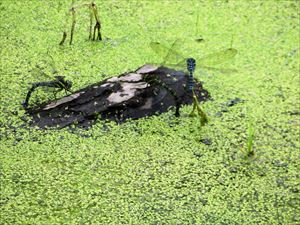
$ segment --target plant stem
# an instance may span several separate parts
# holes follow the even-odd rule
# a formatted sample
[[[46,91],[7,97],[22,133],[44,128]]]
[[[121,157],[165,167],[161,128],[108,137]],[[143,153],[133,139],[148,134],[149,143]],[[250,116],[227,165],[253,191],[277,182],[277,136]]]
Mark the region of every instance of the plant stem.
[[[208,118],[207,116],[201,108],[199,102],[195,93],[193,91],[193,109],[191,113],[190,112],[190,116],[194,116],[195,114],[195,109],[197,109],[198,114],[200,117],[200,122],[201,126],[203,126],[208,122]]]
[[[249,157],[254,155],[253,145],[254,139],[254,135],[255,131],[254,128],[253,123],[250,123],[249,125],[248,132],[247,147],[247,156]]]
[[[67,36],[67,32],[65,30],[63,33],[63,37],[60,43],[59,44],[59,45],[63,45],[65,41]]]
[[[71,9],[72,17],[72,22],[71,31],[70,42],[70,46],[72,44],[74,32],[76,21],[75,13],[75,9],[73,6]]]

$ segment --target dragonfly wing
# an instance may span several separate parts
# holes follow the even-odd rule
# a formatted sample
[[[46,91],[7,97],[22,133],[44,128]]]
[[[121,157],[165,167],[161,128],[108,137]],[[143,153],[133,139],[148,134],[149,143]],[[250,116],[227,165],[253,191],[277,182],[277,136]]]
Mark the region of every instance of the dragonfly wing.
[[[48,80],[53,80],[53,76],[50,75],[53,74],[57,73],[56,67],[55,66],[55,62],[53,58],[49,52],[47,50],[47,53],[41,55],[41,57],[42,59],[36,64],[35,68],[31,70],[33,76],[39,79],[39,80],[43,80],[40,78],[44,78]]]
[[[176,39],[168,50],[168,52],[165,58],[164,59],[163,63],[167,64],[168,63],[180,64],[181,61],[185,61],[185,58],[180,54],[179,53],[178,49],[184,45],[182,44],[184,44],[182,39]]]
[[[44,81],[43,79],[49,80],[53,80],[53,76],[52,78],[49,74],[48,75],[46,69],[42,69],[42,68],[37,67],[32,70],[33,72],[33,76],[37,79],[41,81],[43,80]]]
[[[44,92],[51,93],[59,91],[59,89],[58,88],[50,87],[41,87],[41,88]]]
[[[202,68],[206,69],[204,70],[216,71],[226,74],[239,72],[238,71],[237,69],[221,68],[218,68],[212,67],[202,66]]]
[[[51,68],[51,73],[57,73],[55,61],[51,54],[50,55],[49,51],[47,51],[46,57],[46,61],[47,60],[49,65]]]
[[[41,67],[39,66],[41,65],[36,65],[36,67],[30,70],[30,71],[32,75],[35,79],[41,81],[42,79],[40,78],[44,78],[49,80],[50,79],[54,79],[52,78],[47,74],[45,73],[43,68]]]
[[[168,53],[168,48],[167,48],[160,43],[158,42],[152,42],[151,41],[150,46],[155,53],[159,56],[164,57],[162,58],[166,57],[166,56]]]
[[[176,46],[180,45],[180,41],[178,40],[177,40],[172,44],[171,48],[168,48],[158,42],[152,42],[150,43],[150,47],[160,56],[164,59],[162,65],[175,64],[177,64],[182,61],[186,59],[182,56],[175,50],[172,48],[176,48]]]
[[[173,64],[165,64],[168,66],[172,68],[182,70],[186,72],[187,72],[187,66],[186,59],[182,59],[179,63]]]
[[[182,39],[178,39],[173,42],[173,43],[170,48],[165,47],[165,46],[158,42],[154,42],[150,43],[151,48],[159,55],[163,57],[164,59],[162,65],[168,66],[175,69],[180,69],[186,71],[186,58],[182,56],[182,55],[178,53],[177,49],[181,49],[184,44],[184,40]],[[210,54],[198,60],[197,61],[197,67],[203,68],[206,67],[206,69],[222,71],[222,72],[226,72],[226,69],[220,69],[212,67],[213,66],[223,63],[234,58],[238,51],[235,49],[231,48]]]
[[[223,63],[229,60],[233,59],[238,52],[236,49],[230,48],[225,50],[224,50],[210,54],[202,58],[197,61],[197,65],[201,66],[205,66],[209,67]]]

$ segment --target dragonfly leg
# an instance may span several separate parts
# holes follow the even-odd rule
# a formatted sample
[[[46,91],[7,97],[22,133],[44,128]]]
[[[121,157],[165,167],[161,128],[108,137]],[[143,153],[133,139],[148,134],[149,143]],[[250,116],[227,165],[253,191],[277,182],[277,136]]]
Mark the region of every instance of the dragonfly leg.
[[[58,90],[53,92],[54,97],[56,100],[57,94],[58,93],[63,90],[62,89],[62,88],[58,89]]]
[[[64,89],[65,91],[65,93],[66,95],[70,93],[70,94],[74,93],[72,91],[68,89]]]

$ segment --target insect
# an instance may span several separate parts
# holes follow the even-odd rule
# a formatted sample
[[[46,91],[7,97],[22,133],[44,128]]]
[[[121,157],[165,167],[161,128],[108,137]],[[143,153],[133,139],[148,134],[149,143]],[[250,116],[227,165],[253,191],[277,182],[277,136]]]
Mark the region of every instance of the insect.
[[[163,61],[160,65],[169,65],[170,67],[184,69],[188,71],[189,77],[187,87],[188,90],[191,91],[193,90],[194,82],[194,74],[196,67],[196,58],[187,58],[183,56],[176,50],[184,44],[182,39],[175,40],[170,48],[167,47],[158,42],[151,42],[150,47],[159,55],[163,57]],[[214,66],[223,63],[229,60],[234,58],[238,51],[233,48],[227,48],[229,49],[222,50],[218,52],[212,53],[201,58],[197,62],[198,67],[206,69],[216,69],[211,66]]]
[[[163,61],[161,65],[168,65],[174,68],[180,68],[188,71],[188,79],[187,83],[186,88],[188,92],[192,93],[193,99],[193,108],[190,116],[195,116],[195,111],[196,109],[200,118],[201,127],[208,122],[207,116],[201,108],[196,95],[194,91],[194,74],[196,67],[196,59],[191,57],[187,58],[183,57],[177,50],[177,48],[184,44],[181,40],[177,39],[172,44],[171,48],[168,48],[158,42],[151,42],[150,46],[158,55],[163,56]],[[224,50],[210,54],[201,58],[197,62],[198,66],[208,69],[215,69],[210,66],[217,65],[234,58],[238,51],[233,48],[229,48]]]
[[[50,91],[49,90],[53,93],[55,98],[57,93],[65,89],[66,95],[68,92],[72,93],[71,89],[72,85],[72,82],[68,80],[65,80],[65,77],[60,75],[54,76],[54,79],[49,75],[45,72],[46,66],[41,66],[37,64],[35,68],[31,71],[33,74],[47,78],[50,81],[44,81],[32,83],[32,85],[27,94],[25,100],[22,104],[25,109],[29,108],[28,107],[30,98],[32,94],[37,88],[41,87],[48,88],[44,90],[46,91]],[[51,55],[47,55],[50,57],[46,57],[43,61],[41,62],[46,64],[44,65],[48,65],[50,64],[52,69],[52,73],[57,73],[57,72],[54,68],[54,61]]]

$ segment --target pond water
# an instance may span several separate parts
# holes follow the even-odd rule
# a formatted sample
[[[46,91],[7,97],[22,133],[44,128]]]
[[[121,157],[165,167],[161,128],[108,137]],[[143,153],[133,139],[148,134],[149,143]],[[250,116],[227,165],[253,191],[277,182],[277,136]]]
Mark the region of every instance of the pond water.
[[[70,7],[69,2],[61,0],[51,1],[29,1],[5,0],[0,2],[0,48],[1,52],[0,71],[1,82],[0,103],[0,181],[1,185],[0,216],[2,224],[299,224],[299,187],[299,127],[300,123],[299,74],[299,20],[300,3],[296,1],[174,1],[95,1],[101,22],[102,42],[89,41],[89,12],[85,7],[76,12],[77,19],[72,45],[59,46],[62,37],[64,24],[71,30],[71,21],[66,22],[66,13]],[[213,99],[201,105],[210,120],[205,126],[200,126],[200,117],[189,117],[192,107],[187,105],[181,109],[181,117],[175,118],[173,111],[157,116],[130,121],[120,125],[113,122],[98,121],[90,130],[76,129],[48,130],[44,131],[27,127],[25,121],[29,119],[21,105],[31,84],[43,80],[42,76],[31,72],[48,52],[53,57],[56,71],[73,82],[73,89],[77,90],[110,77],[134,70],[147,63],[163,60],[150,49],[149,43],[157,41],[169,47],[178,38],[186,40],[181,48],[182,54],[187,57],[202,56],[231,47],[239,50],[235,59],[218,66],[218,70],[195,73],[195,77],[201,80]],[[37,91],[32,97],[33,101],[47,101],[54,96]],[[194,39],[203,40],[196,43]]]

